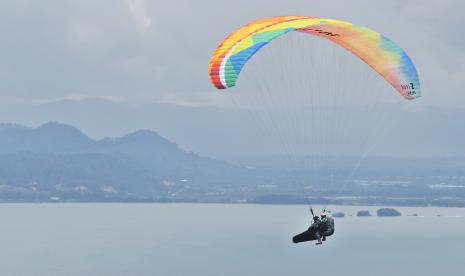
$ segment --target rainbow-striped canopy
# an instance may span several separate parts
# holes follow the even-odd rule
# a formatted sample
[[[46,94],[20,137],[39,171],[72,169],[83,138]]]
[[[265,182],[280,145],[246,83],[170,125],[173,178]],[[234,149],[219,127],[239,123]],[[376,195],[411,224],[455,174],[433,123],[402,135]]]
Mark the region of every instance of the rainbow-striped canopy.
[[[351,23],[332,19],[319,18],[303,16],[279,16],[257,20],[238,29],[228,36],[217,48],[210,61],[210,78],[216,88],[223,89],[234,86],[241,71],[248,60],[261,48],[273,40],[291,31],[296,31],[318,36],[329,40],[345,48],[364,61],[384,78],[406,99],[414,99],[420,97],[421,93],[418,75],[415,67],[405,51],[392,41],[378,32],[365,27],[355,25]]]

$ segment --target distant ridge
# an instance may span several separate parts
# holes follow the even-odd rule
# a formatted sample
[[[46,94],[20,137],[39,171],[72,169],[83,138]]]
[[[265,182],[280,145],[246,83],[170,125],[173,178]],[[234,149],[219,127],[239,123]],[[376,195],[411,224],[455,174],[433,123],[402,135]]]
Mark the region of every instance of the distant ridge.
[[[168,200],[173,193],[179,193],[179,183],[189,182],[200,187],[211,184],[210,181],[217,181],[225,175],[231,174],[240,168],[229,164],[182,150],[175,144],[151,130],[139,130],[117,138],[106,138],[98,141],[90,138],[75,127],[57,122],[49,122],[36,128],[10,124],[0,124],[0,200],[20,200],[49,199],[51,196],[69,200]]]
[[[440,158],[419,158],[366,157],[351,178],[346,177],[360,160],[349,156],[334,157],[330,167],[319,161],[319,166],[309,167],[308,156],[295,157],[292,162],[284,156],[245,159],[234,164],[182,150],[177,144],[150,130],[138,130],[117,138],[92,139],[73,126],[54,122],[50,122],[35,128],[12,124],[0,124],[0,202],[41,202],[45,201],[86,202],[117,201],[142,202],[244,202],[274,204],[306,204],[309,200],[313,203],[330,204],[419,205],[465,206],[465,158],[458,157]],[[319,157],[312,157],[313,162]]]
[[[0,124],[0,153],[8,153],[22,151],[45,152],[62,152],[79,152],[85,149],[86,151],[92,149],[95,142],[73,126],[62,124],[55,122],[50,122],[35,128],[27,127],[19,125],[5,124]]]

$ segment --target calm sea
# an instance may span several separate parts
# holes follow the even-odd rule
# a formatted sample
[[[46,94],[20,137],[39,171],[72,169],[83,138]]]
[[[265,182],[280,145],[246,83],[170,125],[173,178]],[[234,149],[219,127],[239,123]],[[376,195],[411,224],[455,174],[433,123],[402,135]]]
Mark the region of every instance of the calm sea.
[[[350,275],[357,276],[396,275],[449,275],[465,276],[465,209],[443,208],[398,208],[404,216],[395,218],[361,217],[349,216],[359,210],[369,209],[374,213],[375,207],[329,207],[334,211],[342,211],[350,215],[336,220],[336,233],[322,246],[318,247],[312,242],[295,245],[291,243],[291,237],[307,228],[310,218],[307,206],[228,205],[214,204],[0,204],[1,231],[0,240],[0,275],[64,275],[69,276],[86,275],[154,275],[217,276],[262,275],[266,276],[301,275]],[[417,213],[415,217],[405,215]]]

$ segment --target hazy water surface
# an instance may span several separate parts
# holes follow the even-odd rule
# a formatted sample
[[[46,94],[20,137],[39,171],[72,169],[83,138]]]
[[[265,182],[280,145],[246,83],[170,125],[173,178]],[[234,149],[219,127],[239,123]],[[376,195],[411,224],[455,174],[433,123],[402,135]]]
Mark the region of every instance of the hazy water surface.
[[[223,275],[227,276],[250,275],[352,275],[356,276],[391,275],[464,275],[465,225],[465,209],[443,208],[396,208],[405,214],[419,213],[419,217],[376,218],[347,217],[336,220],[336,234],[320,247],[316,247],[313,243],[291,244],[291,236],[306,229],[309,218],[307,206],[224,205],[210,204],[0,204],[2,223],[0,241],[0,275],[165,275]],[[333,211],[343,211],[350,215],[361,209],[377,210],[372,207],[332,207]]]

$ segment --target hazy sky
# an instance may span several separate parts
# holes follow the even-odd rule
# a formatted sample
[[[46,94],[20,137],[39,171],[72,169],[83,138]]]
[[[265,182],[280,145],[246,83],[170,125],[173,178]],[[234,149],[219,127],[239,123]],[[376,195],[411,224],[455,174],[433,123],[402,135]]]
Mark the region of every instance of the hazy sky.
[[[378,30],[398,43],[407,51],[417,65],[423,87],[424,103],[428,105],[442,105],[465,106],[465,96],[462,88],[465,84],[465,38],[463,34],[465,1],[439,1],[417,0],[362,1],[262,0],[257,1],[243,0],[228,1],[208,0],[191,1],[185,0],[165,1],[133,0],[16,0],[0,2],[0,98],[3,103],[40,102],[61,99],[80,99],[90,97],[106,98],[131,103],[164,102],[189,105],[214,105],[220,100],[209,82],[208,71],[209,58],[219,42],[234,29],[250,21],[268,16],[298,14],[346,20]]]
[[[209,83],[208,66],[211,55],[221,40],[235,29],[253,20],[271,16],[296,14],[345,20],[377,30],[396,42],[407,51],[417,67],[421,79],[423,96],[415,102],[415,109],[428,111],[423,115],[415,116],[415,125],[408,118],[392,133],[391,144],[378,151],[379,154],[430,155],[456,154],[463,151],[463,130],[456,125],[463,122],[463,112],[454,110],[452,114],[437,112],[437,107],[465,107],[465,39],[463,27],[465,23],[465,1],[415,0],[364,1],[262,0],[254,1],[184,0],[164,1],[152,0],[13,0],[0,2],[0,122],[10,122],[36,126],[49,121],[58,121],[76,126],[92,137],[98,138],[121,135],[140,128],[151,129],[178,143],[184,148],[212,156],[235,154],[271,153],[278,145],[272,144],[263,148],[263,138],[259,138],[256,125],[236,110],[225,110],[224,105],[232,102]],[[356,75],[365,76],[368,67],[361,63],[346,71],[354,75],[341,76],[346,82]],[[287,121],[282,123],[284,133],[306,145],[312,144],[302,135],[294,134]],[[322,83],[333,80],[320,75]],[[277,138],[276,133],[270,132],[267,137]],[[344,124],[350,132],[355,126]],[[284,117],[275,112],[278,121]],[[305,119],[300,118],[302,125],[308,124]],[[242,74],[239,83],[246,83]],[[254,66],[249,63],[244,72]],[[358,134],[364,140],[367,135]]]

